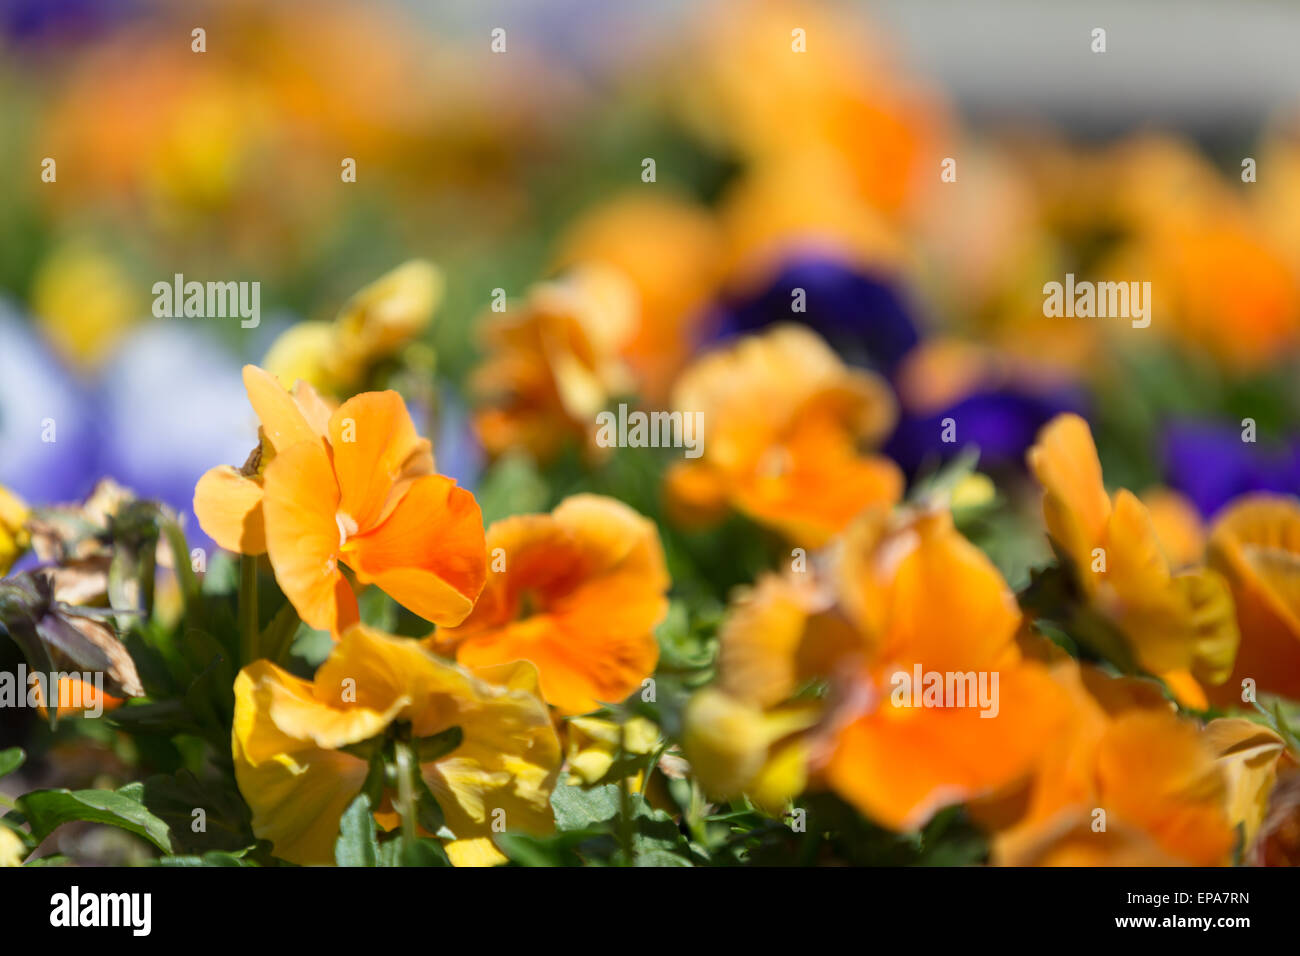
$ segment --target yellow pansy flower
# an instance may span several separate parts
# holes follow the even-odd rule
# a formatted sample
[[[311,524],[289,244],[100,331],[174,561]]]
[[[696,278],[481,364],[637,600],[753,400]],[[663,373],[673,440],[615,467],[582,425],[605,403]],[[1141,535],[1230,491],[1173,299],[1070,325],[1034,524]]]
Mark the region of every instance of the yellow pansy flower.
[[[49,339],[62,357],[80,368],[93,367],[115,347],[137,319],[143,307],[132,280],[113,259],[86,245],[76,244],[61,248],[43,262],[33,280],[32,307]]]
[[[442,273],[432,263],[417,259],[404,263],[362,289],[345,304],[335,321],[336,337],[339,350],[337,372],[346,379],[355,375],[358,368],[394,353],[425,330],[442,299],[445,285]]]
[[[21,838],[12,830],[4,826],[0,826],[0,868],[21,866],[23,860],[27,854],[26,848]]]
[[[1242,643],[1231,675],[1215,697],[1218,704],[1242,704],[1243,681],[1250,678],[1258,690],[1300,699],[1300,501],[1292,496],[1255,493],[1239,497],[1219,514],[1211,530],[1208,546],[1209,563],[1228,580],[1235,602]]]
[[[1207,705],[1203,686],[1222,684],[1230,674],[1240,638],[1228,583],[1217,571],[1201,566],[1176,571],[1149,510],[1136,495],[1123,488],[1112,497],[1104,488],[1100,462],[1087,422],[1075,414],[1062,414],[1046,425],[1028,454],[1029,466],[1044,490],[1043,509],[1047,531],[1073,567],[1076,581],[1087,602],[1115,625],[1123,635],[1138,666],[1163,678],[1182,703],[1203,710]]]
[[[291,388],[299,381],[305,382],[320,392],[328,393],[334,390],[333,357],[337,348],[335,326],[329,321],[306,321],[293,324],[277,337],[263,359],[262,367],[287,388]]]
[[[298,864],[330,864],[342,813],[362,789],[369,762],[348,749],[380,736],[404,732],[417,741],[459,727],[463,737],[454,750],[420,764],[420,774],[439,803],[452,838],[445,848],[455,865],[479,865],[504,861],[490,839],[495,827],[543,834],[554,828],[549,799],[560,769],[560,746],[546,707],[536,693],[536,674],[523,661],[473,672],[437,658],[412,640],[393,637],[358,624],[347,631],[311,681],[303,680],[264,660],[245,667],[236,678],[232,741],[237,783],[252,811],[254,834],[272,842],[276,855]],[[391,829],[399,822],[387,799],[375,814],[380,826]]]
[[[755,805],[770,813],[779,813],[786,803],[803,791],[807,782],[808,742],[801,735],[817,723],[821,708],[817,702],[799,702],[767,709],[712,687],[697,692],[688,703],[684,717],[683,749],[705,793],[718,799],[731,799],[746,793]]]
[[[310,321],[295,324],[275,339],[262,365],[287,388],[302,380],[323,391],[342,394],[360,385],[369,366],[396,353],[425,330],[442,299],[445,282],[441,271],[429,261],[413,259],[395,268],[353,295],[332,322]]]
[[[1278,763],[1285,750],[1284,740],[1269,727],[1243,718],[1221,718],[1208,722],[1204,734],[1226,779],[1228,816],[1233,826],[1240,824],[1243,829],[1243,854],[1252,847],[1268,812],[1271,793],[1277,778]]]
[[[660,741],[659,729],[652,721],[635,715],[622,724],[615,721],[593,717],[576,717],[567,722],[567,748],[568,770],[581,784],[589,786],[602,782],[613,767],[620,753],[644,758],[654,752]],[[635,790],[639,792],[643,776],[639,771],[633,778]]]
[[[0,486],[0,576],[5,575],[20,556],[27,550],[31,537],[25,527],[28,511],[26,504],[4,486]]]

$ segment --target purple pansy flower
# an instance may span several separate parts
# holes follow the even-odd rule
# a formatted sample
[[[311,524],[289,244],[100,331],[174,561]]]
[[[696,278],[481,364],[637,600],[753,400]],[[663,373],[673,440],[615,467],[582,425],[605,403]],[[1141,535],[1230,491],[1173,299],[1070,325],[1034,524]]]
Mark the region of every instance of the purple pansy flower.
[[[1231,499],[1246,493],[1259,491],[1300,494],[1300,440],[1278,443],[1243,441],[1243,429],[1235,425],[1193,421],[1179,421],[1167,426],[1164,433],[1163,456],[1167,484],[1190,497],[1204,517],[1209,518]]]
[[[704,327],[713,338],[729,338],[782,322],[802,323],[817,332],[850,363],[890,371],[920,341],[912,311],[893,277],[856,269],[834,256],[806,249],[791,255],[770,279],[755,292],[726,295],[705,320]],[[793,311],[795,290],[803,290],[804,312]]]
[[[34,506],[77,499],[89,493],[93,485],[99,438],[92,420],[92,410],[87,391],[26,322],[11,308],[0,302],[0,482]]]
[[[810,327],[828,341],[848,363],[877,369],[891,379],[903,360],[922,341],[912,311],[895,278],[856,269],[834,255],[807,248],[789,256],[768,283],[751,294],[724,296],[704,325],[716,339],[747,333],[781,322],[795,322]],[[1040,428],[1055,415],[1065,411],[1086,412],[1087,402],[1082,388],[1069,384],[1045,385],[989,380],[942,408],[921,414],[902,409],[897,429],[884,449],[911,475],[924,465],[942,462],[973,444],[980,449],[982,467],[1022,467],[1024,455]],[[943,442],[943,421],[949,417],[957,423],[956,442]],[[804,289],[806,312],[791,311],[795,289]]]

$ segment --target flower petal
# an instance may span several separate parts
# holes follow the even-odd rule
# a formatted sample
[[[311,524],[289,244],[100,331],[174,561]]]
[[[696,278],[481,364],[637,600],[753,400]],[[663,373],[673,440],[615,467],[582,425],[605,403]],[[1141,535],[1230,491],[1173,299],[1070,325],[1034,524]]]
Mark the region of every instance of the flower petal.
[[[493,573],[481,603],[460,627],[439,634],[443,646],[454,647],[458,660],[473,668],[523,659],[536,664],[546,701],[566,713],[583,713],[628,696],[652,673],[659,653],[653,630],[666,612],[667,570],[656,527],[623,503],[592,494],[569,497],[550,515],[517,516],[492,525],[486,544],[491,553],[503,550],[506,570]]]
[[[273,375],[256,366],[246,365],[243,369],[243,379],[250,403],[257,415],[263,431],[274,450],[278,453],[301,441],[317,440],[320,436],[315,432],[293,396],[280,383]]]
[[[305,441],[279,452],[265,469],[263,507],[265,518],[267,551],[279,585],[307,625],[336,634],[358,618],[356,599],[337,566],[340,531],[336,518],[340,496],[327,453],[319,441]]]
[[[429,442],[419,437],[401,396],[392,390],[381,392],[366,392],[351,398],[336,410],[330,419],[329,434],[337,483],[341,496],[341,508],[363,532],[377,525],[395,504],[411,480],[433,472],[433,458]]]
[[[270,840],[278,857],[303,865],[321,865],[333,863],[333,849],[343,811],[360,791],[368,769],[365,761],[336,750],[322,748],[310,740],[285,732],[272,715],[277,712],[289,729],[300,730],[311,725],[310,714],[325,716],[330,709],[311,700],[311,685],[264,661],[258,661],[241,671],[235,682],[235,714],[232,737],[236,781],[252,812],[252,829],[257,838]],[[372,715],[364,717],[343,737],[361,732],[374,725]]]
[[[381,525],[349,542],[352,548],[345,558],[363,582],[373,583],[410,610],[435,623],[448,626],[459,624],[470,612],[486,578],[486,544],[481,512],[473,495],[442,475],[427,475],[415,479]]]
[[[1268,727],[1242,718],[1221,718],[1208,722],[1204,731],[1205,739],[1215,753],[1227,779],[1229,821],[1233,827],[1240,823],[1244,828],[1243,853],[1248,852],[1252,846],[1268,811],[1271,793],[1276,780],[1278,763],[1286,748],[1283,739]]]
[[[1246,496],[1228,508],[1215,523],[1209,544],[1210,562],[1227,579],[1233,593],[1241,636],[1241,643],[1231,679],[1223,685],[1220,703],[1239,702],[1243,679],[1254,679],[1258,688],[1300,699],[1300,504],[1295,498],[1262,494]]]
[[[559,741],[543,701],[526,690],[487,683],[460,667],[440,661],[413,640],[393,637],[360,625],[350,629],[318,672],[315,683],[317,695],[349,678],[355,682],[357,705],[376,707],[395,701],[408,702],[397,716],[409,722],[416,737],[431,736],[458,725],[463,733],[461,745],[442,759],[422,765],[422,774],[438,799],[449,829],[459,839],[491,836],[496,810],[506,828],[544,834],[554,827],[549,795],[557,780],[561,759]]]
[[[843,730],[826,772],[831,787],[873,819],[895,830],[912,830],[922,825],[941,807],[997,792],[1027,778],[1064,718],[1057,686],[1042,667],[1026,665],[1000,673],[997,716],[985,718],[978,707],[900,708],[885,700],[875,713],[862,716]]]
[[[1201,737],[1195,725],[1167,712],[1136,710],[1119,715],[1102,738],[1097,759],[1097,778],[1102,804],[1108,813],[1149,833],[1168,852],[1196,866],[1225,864],[1236,839],[1226,813],[1227,787],[1208,743]]]
[[[196,484],[193,502],[194,511],[202,530],[221,547],[239,554],[257,555],[266,552],[264,520],[262,505],[263,490],[260,482],[245,476],[232,466],[216,466],[203,475]]]
[[[1043,508],[1048,531],[1071,559],[1082,569],[1089,567],[1091,550],[1104,541],[1111,505],[1103,484],[1101,467],[1087,422],[1077,415],[1068,412],[1052,420],[1039,434],[1037,443],[1029,450],[1028,461],[1031,469],[1044,489]]]
[[[935,512],[915,520],[898,545],[905,548],[908,535],[915,535],[914,545],[903,552],[893,572],[884,626],[886,642],[880,653],[886,658],[902,665],[920,663],[928,670],[996,669],[1017,657],[1013,639],[1021,618],[1013,594],[992,562],[956,529],[948,512]],[[881,555],[886,554],[897,537],[882,545]]]

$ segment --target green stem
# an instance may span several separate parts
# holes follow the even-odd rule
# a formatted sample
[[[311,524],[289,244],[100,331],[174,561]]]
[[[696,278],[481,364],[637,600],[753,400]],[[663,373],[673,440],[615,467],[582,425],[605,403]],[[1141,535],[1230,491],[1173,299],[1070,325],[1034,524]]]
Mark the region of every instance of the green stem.
[[[416,824],[417,826],[415,792],[413,777],[415,763],[410,744],[406,741],[400,740],[395,742],[395,751],[397,770],[398,800],[398,809],[401,819],[403,838],[409,845],[417,838]]]
[[[257,659],[259,652],[257,573],[257,557],[248,555],[240,555],[240,585],[238,610],[241,647],[241,664],[246,665]]]
[[[619,775],[619,838],[622,849],[623,866],[633,866],[634,858],[632,809],[632,799],[629,781],[626,775]],[[616,764],[621,764],[626,754],[622,744],[620,727],[620,745],[617,756]]]
[[[155,538],[151,544],[141,549],[138,559],[137,578],[143,619],[142,626],[147,622],[152,619],[154,604],[156,577],[156,554],[157,542]]]
[[[665,741],[662,745],[652,752],[648,763],[644,772],[642,785],[639,790],[648,801],[651,780],[655,771],[659,766],[661,760],[670,748],[669,742]]]
[[[1280,712],[1280,708],[1272,712],[1256,701],[1252,701],[1252,705],[1256,711],[1266,718],[1269,727],[1275,731],[1282,739],[1285,748],[1300,756],[1300,740],[1290,729]],[[1274,708],[1278,708],[1277,703]]]
[[[185,610],[190,612],[192,603],[199,594],[199,583],[191,562],[191,558],[183,531],[175,521],[165,521],[162,530],[171,550],[174,570],[179,583]]]

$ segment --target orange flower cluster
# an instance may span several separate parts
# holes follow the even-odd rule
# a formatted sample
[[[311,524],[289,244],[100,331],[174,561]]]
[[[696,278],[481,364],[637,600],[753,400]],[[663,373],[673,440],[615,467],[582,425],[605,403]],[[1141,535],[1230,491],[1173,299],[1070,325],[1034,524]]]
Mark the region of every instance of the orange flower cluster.
[[[766,577],[736,599],[722,631],[717,683],[697,693],[686,710],[685,750],[705,788],[716,797],[747,796],[774,813],[807,788],[829,788],[888,829],[917,830],[944,806],[963,802],[992,834],[992,862],[1008,865],[1219,865],[1251,850],[1261,830],[1284,751],[1284,739],[1263,723],[1226,717],[1203,726],[1181,713],[1169,694],[1204,708],[1201,680],[1222,685],[1233,665],[1239,632],[1248,663],[1236,669],[1274,688],[1290,679],[1260,663],[1283,659],[1298,646],[1286,586],[1293,571],[1295,502],[1249,499],[1225,515],[1211,536],[1212,561],[1228,579],[1203,566],[1171,572],[1148,512],[1130,492],[1107,496],[1086,423],[1067,415],[1046,426],[1029,459],[1045,488],[1044,507],[1049,532],[1073,570],[1081,601],[1111,622],[1130,643],[1139,673],[1120,677],[1069,656],[1037,632],[988,558],[960,534],[942,500],[890,511],[867,509],[804,566]]]
[[[307,625],[330,631],[339,642],[312,682],[297,679],[267,660],[249,661],[236,682],[234,749],[238,782],[253,811],[253,826],[284,858],[303,863],[328,862],[341,817],[369,773],[365,750],[454,731],[459,741],[449,754],[420,764],[420,772],[441,806],[452,834],[446,851],[458,865],[502,862],[491,840],[487,802],[531,833],[552,827],[548,798],[559,772],[560,747],[546,704],[560,714],[582,714],[630,696],[653,673],[659,653],[653,630],[667,611],[668,574],[656,526],[616,500],[588,494],[567,499],[552,514],[521,515],[496,523],[486,534],[475,498],[435,471],[429,443],[418,435],[397,393],[360,393],[332,411],[304,381],[288,392],[271,375],[251,365],[243,372],[249,397],[261,423],[261,442],[244,467],[219,466],[206,473],[195,490],[195,509],[205,531],[232,551],[267,555],[279,586]],[[372,584],[442,628],[422,645],[360,626],[355,588]],[[400,817],[390,799],[373,810],[380,826],[395,828]],[[445,662],[434,651],[459,659],[461,667]]]

